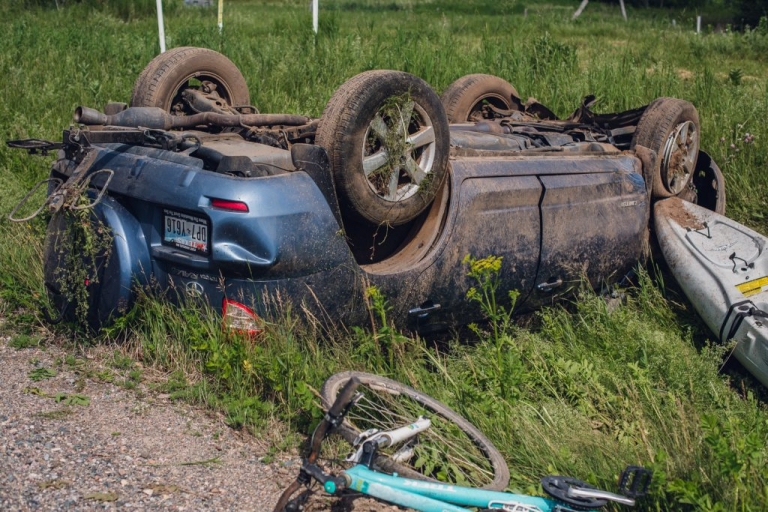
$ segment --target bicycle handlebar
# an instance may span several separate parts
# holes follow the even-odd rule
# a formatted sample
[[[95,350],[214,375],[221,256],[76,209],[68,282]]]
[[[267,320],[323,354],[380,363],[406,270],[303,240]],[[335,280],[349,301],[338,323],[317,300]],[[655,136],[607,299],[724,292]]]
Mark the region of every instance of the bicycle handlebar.
[[[357,389],[361,383],[357,377],[352,377],[342,388],[335,400],[313,434],[310,453],[307,458],[308,464],[314,464],[320,452],[320,445],[328,432],[330,427],[337,427],[343,413],[353,398]]]
[[[339,416],[353,398],[355,393],[361,382],[358,377],[352,377],[341,389],[335,401],[328,410],[328,416],[335,417]]]
[[[340,424],[349,405],[354,398],[357,389],[361,383],[357,377],[352,377],[342,388],[335,400],[324,417],[315,429],[312,438],[310,452],[302,466],[299,476],[284,492],[279,499],[274,509],[274,512],[282,512],[287,505],[291,497],[301,486],[309,483],[314,476],[306,472],[306,467],[314,464],[319,455],[321,444],[331,427],[336,427]]]

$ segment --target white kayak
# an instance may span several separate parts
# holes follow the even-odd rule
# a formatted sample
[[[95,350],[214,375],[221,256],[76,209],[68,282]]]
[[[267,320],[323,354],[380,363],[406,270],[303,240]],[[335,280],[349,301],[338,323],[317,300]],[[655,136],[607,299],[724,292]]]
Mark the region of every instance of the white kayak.
[[[755,377],[768,387],[768,254],[766,250],[768,238],[726,217],[694,204],[675,198],[656,202],[654,209],[656,235],[663,255],[673,275],[698,313],[721,342],[736,340],[734,355]]]

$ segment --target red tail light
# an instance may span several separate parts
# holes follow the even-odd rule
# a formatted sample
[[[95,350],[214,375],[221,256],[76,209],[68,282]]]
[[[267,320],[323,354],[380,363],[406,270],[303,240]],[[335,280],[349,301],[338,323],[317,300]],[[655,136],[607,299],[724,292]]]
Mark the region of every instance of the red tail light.
[[[241,212],[250,212],[247,204],[243,202],[220,199],[211,199],[211,207],[227,210]]]
[[[225,298],[222,303],[223,325],[227,330],[254,337],[263,332],[263,322],[259,316],[250,308],[238,302]]]

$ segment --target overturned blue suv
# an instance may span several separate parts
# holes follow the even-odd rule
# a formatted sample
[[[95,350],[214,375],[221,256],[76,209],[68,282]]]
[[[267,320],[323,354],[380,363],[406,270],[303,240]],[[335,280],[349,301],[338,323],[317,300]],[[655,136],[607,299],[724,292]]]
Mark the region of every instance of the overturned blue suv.
[[[358,325],[368,318],[363,293],[374,284],[388,298],[397,326],[425,333],[476,320],[481,314],[464,299],[471,284],[463,257],[501,256],[500,287],[521,292],[516,307],[531,310],[565,295],[586,279],[594,286],[620,281],[649,255],[651,204],[656,198],[678,196],[722,213],[725,206],[724,180],[715,162],[699,146],[699,116],[690,102],[661,97],[645,107],[614,114],[592,113],[593,98],[588,96],[569,118],[561,119],[535,100],[522,101],[514,87],[499,77],[475,74],[459,78],[439,97],[425,81],[401,71],[367,71],[348,80],[333,95],[319,120],[290,114],[261,114],[251,105],[247,85],[238,68],[225,56],[205,48],[175,48],[151,61],[137,80],[129,104],[110,103],[101,111],[79,106],[61,144],[37,140],[11,141],[9,145],[33,151],[59,150],[48,181],[44,209],[51,213],[45,249],[45,276],[52,320],[80,320],[98,329],[131,307],[138,287],[174,292],[165,296],[197,298],[220,310],[227,328],[259,333],[276,297],[289,300],[320,319]],[[20,221],[21,206],[11,216]]]

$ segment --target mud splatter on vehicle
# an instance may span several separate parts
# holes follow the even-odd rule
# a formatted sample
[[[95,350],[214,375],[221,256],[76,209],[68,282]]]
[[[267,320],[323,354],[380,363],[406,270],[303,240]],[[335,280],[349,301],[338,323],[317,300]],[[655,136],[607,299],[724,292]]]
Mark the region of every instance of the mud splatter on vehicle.
[[[242,74],[225,56],[203,48],[176,48],[154,59],[137,78],[130,105],[111,103],[100,111],[80,106],[75,113],[76,126],[64,132],[63,142],[15,141],[11,145],[32,151],[61,150],[51,170],[52,187],[45,206],[55,212],[47,236],[55,244],[59,215],[73,207],[69,191],[86,189],[92,218],[104,223],[114,236],[99,277],[86,283],[86,297],[70,297],[62,289],[51,270],[63,260],[49,256],[46,261],[47,288],[58,317],[72,319],[72,301],[86,302],[88,323],[97,329],[133,303],[136,287],[152,282],[158,290],[175,290],[168,297],[203,299],[222,313],[227,327],[256,333],[269,312],[269,297],[279,293],[321,317],[356,325],[367,321],[363,291],[372,284],[388,297],[397,326],[425,332],[474,321],[481,313],[467,305],[464,297],[471,284],[462,261],[466,255],[501,257],[500,287],[519,291],[517,310],[539,307],[565,295],[585,278],[594,286],[623,279],[646,254],[651,203],[659,197],[682,197],[721,212],[725,203],[723,177],[712,159],[699,148],[698,114],[689,102],[663,97],[646,106],[612,115],[591,112],[596,98],[589,95],[568,119],[561,119],[534,99],[523,103],[514,87],[499,77],[473,74],[459,79],[440,98],[424,80],[400,71],[375,70],[352,77],[335,92],[319,120],[288,114],[262,114],[253,106]]]

